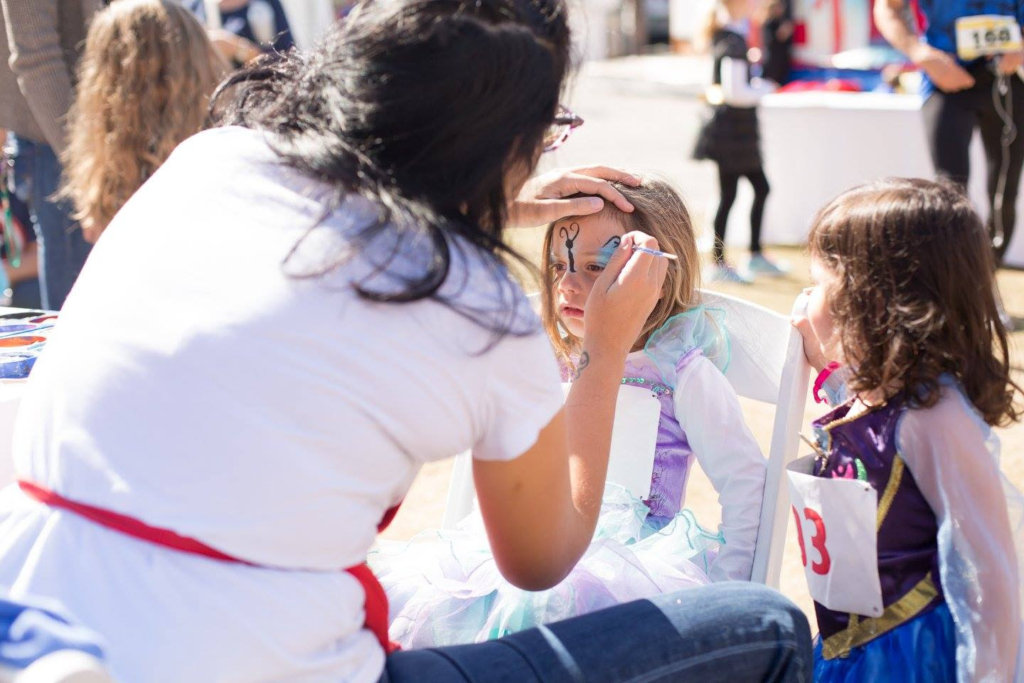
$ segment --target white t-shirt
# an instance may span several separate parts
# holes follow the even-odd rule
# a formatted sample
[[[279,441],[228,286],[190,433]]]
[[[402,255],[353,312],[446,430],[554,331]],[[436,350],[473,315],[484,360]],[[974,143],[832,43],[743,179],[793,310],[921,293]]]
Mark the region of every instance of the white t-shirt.
[[[506,336],[495,344],[490,332],[434,299],[405,304],[370,303],[353,292],[352,279],[367,276],[397,244],[399,255],[389,270],[404,276],[421,275],[426,253],[422,238],[396,244],[393,232],[370,245],[363,255],[321,277],[304,277],[343,256],[353,230],[365,225],[373,213],[365,201],[353,198],[310,233],[321,213],[325,188],[282,165],[259,132],[226,127],[202,133],[185,142],[119,213],[92,253],[26,389],[14,443],[16,472],[71,499],[123,513],[196,539],[231,555],[283,572],[220,563],[146,545],[40,506],[9,490],[0,509],[0,583],[59,598],[77,618],[107,638],[113,672],[125,680],[377,680],[384,656],[362,624],[362,589],[339,569],[363,562],[385,510],[402,500],[421,465],[471,448],[480,459],[509,460],[525,451],[562,405],[559,375],[550,347],[521,290],[471,248],[453,240],[451,271],[440,293],[461,309],[516,312],[512,326],[526,336]],[[76,564],[76,581],[63,581],[57,564]],[[369,277],[374,289],[389,289],[395,282],[381,275]],[[76,594],[77,578],[97,586],[90,597]],[[157,650],[179,653],[151,671]],[[113,573],[136,585],[110,586]],[[324,579],[338,592],[322,595]],[[69,549],[39,553],[46,544]]]

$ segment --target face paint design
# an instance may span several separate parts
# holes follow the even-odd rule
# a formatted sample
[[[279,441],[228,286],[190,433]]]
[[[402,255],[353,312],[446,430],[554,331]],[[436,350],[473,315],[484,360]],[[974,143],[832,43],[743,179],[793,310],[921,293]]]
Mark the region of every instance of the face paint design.
[[[607,266],[607,265],[614,253],[621,243],[621,237],[617,236],[613,236],[603,245],[599,253],[596,261],[602,268]]]
[[[568,256],[568,272],[573,273],[577,272],[575,268],[575,263],[573,251],[574,242],[579,235],[580,231],[580,227],[578,223],[572,223],[568,230],[564,225],[559,232],[559,236],[564,238]],[[569,231],[573,229],[575,230],[571,237]]]

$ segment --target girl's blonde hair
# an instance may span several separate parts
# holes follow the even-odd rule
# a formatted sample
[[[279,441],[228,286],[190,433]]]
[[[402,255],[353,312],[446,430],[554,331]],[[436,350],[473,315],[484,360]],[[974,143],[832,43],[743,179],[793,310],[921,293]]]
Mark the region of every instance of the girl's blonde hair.
[[[181,141],[199,131],[204,122],[208,100],[227,68],[207,37],[203,26],[184,8],[171,0],[116,0],[92,19],[78,73],[77,94],[70,116],[68,148],[63,156],[65,179],[62,195],[74,201],[76,218],[87,232],[98,235],[132,194],[153,174]]]
[[[637,341],[637,346],[643,346],[652,333],[660,327],[672,316],[686,311],[699,304],[700,264],[694,228],[689,211],[680,196],[670,184],[662,180],[645,178],[639,187],[612,183],[634,207],[633,213],[624,213],[608,201],[599,215],[618,222],[626,232],[638,231],[656,238],[661,250],[676,255],[678,260],[669,261],[663,295],[648,318]],[[574,356],[580,351],[581,340],[570,333],[559,324],[553,293],[555,279],[552,267],[552,238],[556,222],[547,227],[542,254],[542,318],[544,327],[552,342],[558,356],[565,364],[572,365]]]

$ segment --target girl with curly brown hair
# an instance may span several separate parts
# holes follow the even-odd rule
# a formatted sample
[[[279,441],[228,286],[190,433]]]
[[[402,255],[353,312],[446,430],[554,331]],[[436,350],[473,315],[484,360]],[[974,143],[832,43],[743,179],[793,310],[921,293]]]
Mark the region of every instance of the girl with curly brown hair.
[[[1022,415],[1014,400],[1021,387],[1012,380],[1006,331],[1000,322],[993,294],[993,257],[985,227],[962,192],[952,184],[915,179],[892,179],[849,190],[819,212],[810,235],[812,289],[806,318],[797,318],[810,362],[821,371],[815,393],[824,384],[836,409],[813,423],[817,456],[805,464],[822,506],[793,507],[821,633],[815,653],[815,681],[1014,681],[1021,630],[1021,496],[1000,474],[997,439],[990,427],[1017,421]],[[835,479],[860,480],[866,523],[855,524],[855,506],[829,517],[828,509],[846,484]],[[874,558],[841,593],[834,586],[817,588],[813,573],[833,577],[863,557]],[[854,527],[845,543],[834,540]]]
[[[90,27],[79,71],[76,99],[70,115],[69,144],[64,154],[65,182],[63,194],[75,203],[74,217],[81,222],[86,239],[94,243],[123,204],[155,172],[180,142],[200,130],[203,125],[210,96],[226,70],[226,63],[219,57],[198,21],[184,8],[172,0],[118,0],[96,15]]]

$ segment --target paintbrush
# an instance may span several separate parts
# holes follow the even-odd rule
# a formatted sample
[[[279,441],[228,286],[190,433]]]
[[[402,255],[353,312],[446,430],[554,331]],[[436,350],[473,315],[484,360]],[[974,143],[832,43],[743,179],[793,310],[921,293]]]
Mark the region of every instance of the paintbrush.
[[[620,243],[620,238],[614,236],[603,246],[599,253],[598,260],[599,265],[606,266]],[[635,244],[631,247],[634,252],[638,251],[644,253],[673,260],[678,260],[675,255],[644,247]]]
[[[672,260],[678,260],[675,255],[652,249],[633,244],[632,249],[635,252],[640,252],[659,257],[663,257]]]

